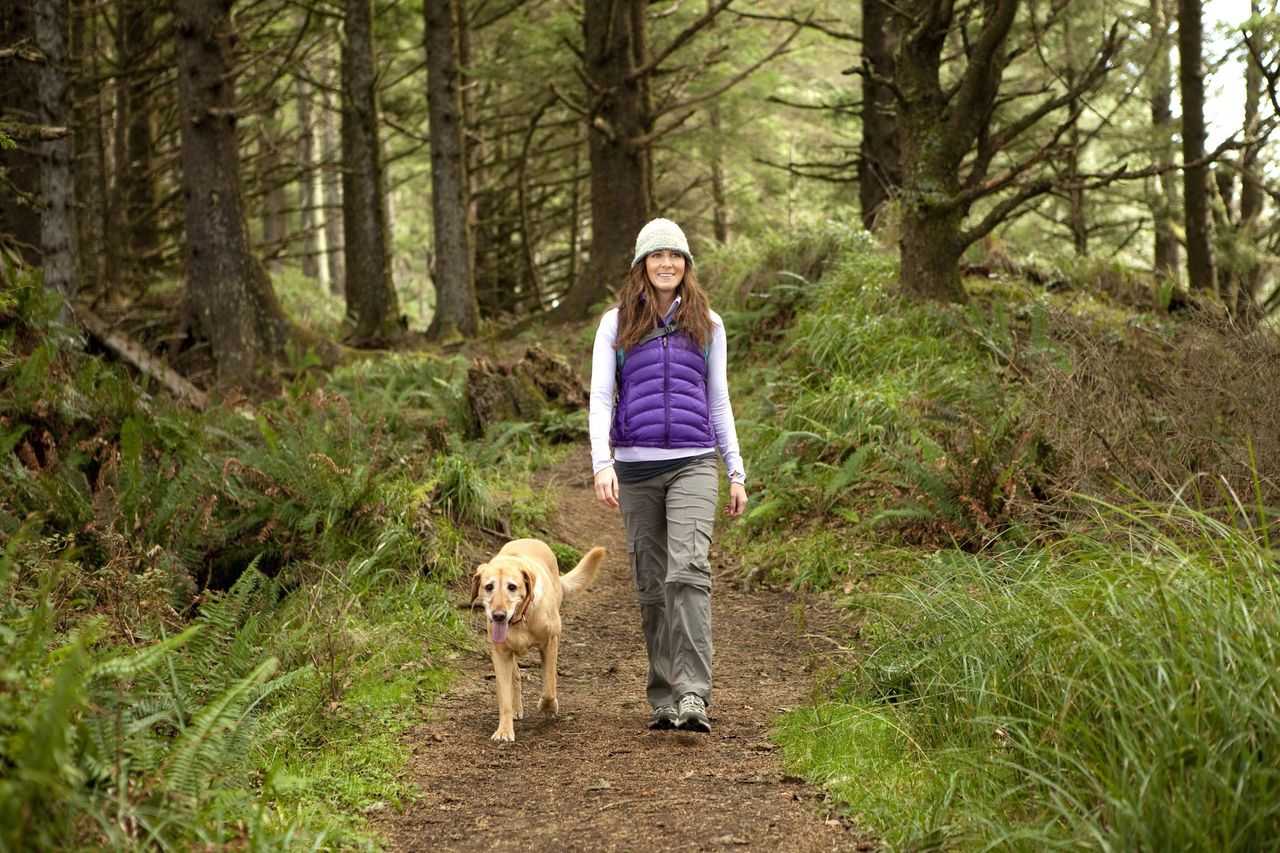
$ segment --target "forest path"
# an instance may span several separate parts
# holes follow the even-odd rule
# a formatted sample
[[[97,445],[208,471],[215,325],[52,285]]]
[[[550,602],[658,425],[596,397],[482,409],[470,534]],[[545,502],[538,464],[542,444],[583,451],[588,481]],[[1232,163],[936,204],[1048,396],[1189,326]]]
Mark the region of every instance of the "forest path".
[[[729,578],[718,578],[713,594],[715,674],[711,735],[648,730],[644,687],[647,664],[620,516],[596,502],[583,451],[537,476],[539,485],[556,489],[561,502],[550,532],[557,539],[583,549],[603,544],[609,553],[595,586],[563,605],[564,630],[559,661],[560,717],[545,722],[536,708],[540,677],[536,652],[522,661],[526,718],[516,722],[516,742],[499,746],[489,738],[497,722],[497,703],[481,610],[472,613],[476,646],[457,663],[464,675],[427,712],[427,721],[405,735],[413,755],[406,772],[421,795],[398,814],[384,812],[375,822],[392,850],[585,850],[594,851],[743,849],[809,851],[874,849],[875,843],[833,816],[818,791],[785,771],[780,755],[768,740],[770,720],[782,709],[805,701],[832,645],[820,633],[837,625],[833,614],[791,593],[767,589],[745,594]],[[713,547],[713,572],[721,574]],[[464,602],[470,590],[456,590]]]

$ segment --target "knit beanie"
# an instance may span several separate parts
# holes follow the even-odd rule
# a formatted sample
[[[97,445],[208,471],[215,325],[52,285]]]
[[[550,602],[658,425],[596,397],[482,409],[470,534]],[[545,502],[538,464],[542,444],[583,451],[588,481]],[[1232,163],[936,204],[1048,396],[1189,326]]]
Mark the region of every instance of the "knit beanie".
[[[647,223],[641,230],[636,240],[635,253],[632,263],[633,267],[652,252],[664,249],[678,251],[683,255],[689,266],[693,266],[693,260],[685,234],[678,225],[669,219],[657,218]]]

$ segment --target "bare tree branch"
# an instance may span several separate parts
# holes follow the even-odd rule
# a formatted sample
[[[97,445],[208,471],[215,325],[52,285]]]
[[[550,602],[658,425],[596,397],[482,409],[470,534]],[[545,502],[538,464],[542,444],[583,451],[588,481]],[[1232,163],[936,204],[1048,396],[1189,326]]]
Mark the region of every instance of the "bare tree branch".
[[[671,104],[655,111],[655,118],[677,110],[682,110],[715,98],[737,84],[767,63],[780,55],[801,30],[802,26],[797,26],[784,40],[777,45],[764,57],[757,62],[730,78],[719,87],[703,94]]]
[[[970,229],[962,232],[961,237],[963,245],[970,245],[983,237],[1004,221],[1017,209],[1028,201],[1050,191],[1055,184],[1049,179],[1042,179],[1025,186],[1018,192],[1004,199],[989,211],[986,216]]]
[[[702,16],[687,26],[684,30],[677,34],[665,48],[659,51],[647,62],[631,71],[627,81],[632,82],[654,72],[662,62],[691,39],[704,28],[722,11],[734,0],[719,0],[715,4],[710,6]]]
[[[790,23],[815,30],[835,39],[861,44],[862,38],[857,34],[834,29],[825,23],[813,20],[812,16],[803,19],[793,15],[771,15],[759,13],[744,12],[736,9],[731,13],[741,18]]]

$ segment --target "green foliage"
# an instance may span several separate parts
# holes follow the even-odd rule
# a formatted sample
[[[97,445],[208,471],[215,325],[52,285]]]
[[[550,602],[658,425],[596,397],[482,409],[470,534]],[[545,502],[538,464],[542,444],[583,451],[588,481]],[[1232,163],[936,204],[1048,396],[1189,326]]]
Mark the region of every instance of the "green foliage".
[[[1098,522],[1049,547],[1011,549],[985,558],[946,551],[922,560],[916,577],[902,580],[898,593],[880,597],[868,637],[871,651],[855,670],[838,702],[793,713],[779,729],[792,764],[829,784],[830,790],[895,846],[955,845],[1025,849],[1083,845],[1108,849],[1251,849],[1268,846],[1280,828],[1280,744],[1273,735],[1280,727],[1273,682],[1280,660],[1280,624],[1274,616],[1275,557],[1257,529],[1224,523],[1182,504],[1164,508],[1107,509]]]
[[[455,521],[482,524],[490,523],[496,516],[495,504],[488,487],[479,475],[473,462],[466,457],[454,455],[441,455],[435,461],[438,480],[434,498]]]
[[[37,279],[9,272],[11,285],[0,292],[0,542],[0,767],[0,848],[251,846],[257,848],[362,844],[359,814],[408,794],[396,770],[405,757],[396,740],[424,702],[444,688],[462,629],[445,586],[470,562],[463,539],[428,496],[450,424],[463,415],[460,362],[398,356],[341,368],[323,389],[307,374],[276,400],[196,414],[141,395],[123,372],[83,353],[61,328]]]
[[[904,542],[957,543],[978,548],[1025,516],[1028,495],[1038,486],[1041,449],[1019,393],[1003,383],[992,341],[1007,343],[1022,323],[1036,326],[1036,313],[1015,317],[1001,303],[968,309],[907,303],[890,294],[896,270],[891,258],[862,235],[831,230],[818,239],[828,248],[818,269],[822,277],[813,282],[786,275],[772,314],[750,305],[742,312],[731,312],[725,322],[744,339],[773,334],[787,358],[779,364],[753,368],[745,384],[750,393],[735,395],[744,454],[753,469],[769,472],[767,478],[753,479],[753,497],[744,528],[802,529],[826,519],[865,539],[890,535]],[[774,258],[804,256],[799,247],[766,246],[745,262],[767,264]]]
[[[6,664],[0,675],[0,762],[10,769],[0,785],[0,840],[7,849],[63,847],[73,838],[93,838],[112,846],[157,845],[165,849],[182,841],[218,844],[240,835],[234,802],[228,800],[227,774],[270,740],[270,722],[288,710],[272,698],[309,675],[305,668],[278,675],[276,658],[265,656],[259,632],[261,615],[274,606],[275,589],[251,567],[224,599],[212,601],[183,633],[139,648],[104,652],[92,650],[101,622],[89,621],[64,644],[57,644],[57,620],[47,584],[24,606],[10,585],[17,537],[7,548],[0,573],[7,602],[0,625],[0,644]]]

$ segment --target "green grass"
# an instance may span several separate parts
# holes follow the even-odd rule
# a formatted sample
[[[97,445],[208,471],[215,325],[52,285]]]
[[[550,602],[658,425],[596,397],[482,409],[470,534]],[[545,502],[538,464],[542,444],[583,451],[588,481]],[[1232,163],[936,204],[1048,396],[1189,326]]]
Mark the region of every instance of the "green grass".
[[[1276,613],[1276,556],[1255,529],[1232,526],[1184,505],[1107,510],[1097,523],[1052,545],[981,557],[947,550],[925,560],[896,593],[880,595],[866,635],[869,649],[834,702],[790,713],[777,730],[794,768],[822,782],[858,817],[896,847],[915,848],[940,842],[965,848],[1264,849],[1280,836],[1280,628]]]
[[[1092,494],[1121,494],[1127,485],[1071,436],[1105,415],[1106,400],[1077,411],[1046,410],[1028,383],[1040,369],[1071,372],[1070,343],[1083,314],[1101,349],[1125,333],[1132,316],[1109,298],[1054,297],[1002,281],[980,283],[966,307],[909,304],[892,296],[893,260],[856,236],[829,233],[778,240],[732,262],[740,278],[722,284],[738,301],[725,317],[734,351],[734,399],[752,496],[746,518],[721,537],[747,573],[834,596],[857,617],[860,642],[829,694],[779,719],[777,730],[791,768],[824,785],[858,822],[901,849],[1261,849],[1280,837],[1280,639],[1275,606],[1277,553],[1271,547],[1274,482],[1251,458],[1200,458],[1206,476],[1183,491],[1211,503],[1111,507],[1060,486],[1069,475],[1097,487]],[[1238,501],[1216,476],[1251,466],[1256,500]],[[801,258],[822,257],[798,276]]]

